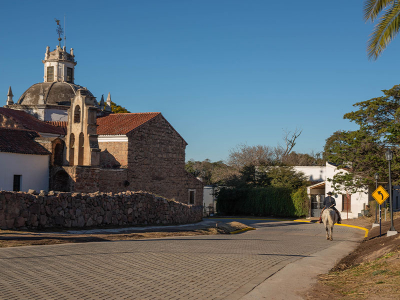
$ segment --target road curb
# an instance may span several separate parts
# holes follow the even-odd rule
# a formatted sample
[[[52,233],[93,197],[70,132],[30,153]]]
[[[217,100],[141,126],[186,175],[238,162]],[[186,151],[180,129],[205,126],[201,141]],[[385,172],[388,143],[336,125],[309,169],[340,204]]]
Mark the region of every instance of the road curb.
[[[369,230],[366,228],[358,226],[345,224],[339,224],[335,223],[335,225],[339,226],[348,227],[364,230],[365,232],[365,236],[364,236],[365,238],[368,237]],[[295,222],[304,222],[313,223],[317,223],[317,221],[306,220],[302,220],[300,219],[298,220],[292,220]]]
[[[338,226],[348,227],[364,230],[365,232],[365,236],[364,236],[365,238],[368,237],[369,230],[366,228],[352,225],[344,224],[334,224]]]
[[[230,234],[236,234],[247,231],[251,230],[255,230],[257,229],[250,227],[248,227],[243,229],[237,230],[230,232]]]

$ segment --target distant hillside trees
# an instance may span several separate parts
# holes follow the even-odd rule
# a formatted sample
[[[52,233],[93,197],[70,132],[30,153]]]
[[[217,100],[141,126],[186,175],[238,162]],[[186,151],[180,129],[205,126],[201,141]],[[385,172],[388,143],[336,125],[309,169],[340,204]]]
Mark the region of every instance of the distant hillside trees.
[[[284,146],[279,145],[275,147],[262,145],[250,146],[242,144],[231,150],[228,158],[226,162],[219,161],[214,163],[207,159],[203,161],[190,161],[186,163],[186,170],[195,176],[201,178],[206,185],[210,185],[241,186],[251,186],[255,187],[275,185],[286,185],[295,188],[301,186],[304,179],[304,174],[297,174],[291,166],[324,165],[325,162],[320,154],[303,154],[292,151],[301,132],[302,131],[296,129],[293,133],[289,132],[285,132],[284,139]]]

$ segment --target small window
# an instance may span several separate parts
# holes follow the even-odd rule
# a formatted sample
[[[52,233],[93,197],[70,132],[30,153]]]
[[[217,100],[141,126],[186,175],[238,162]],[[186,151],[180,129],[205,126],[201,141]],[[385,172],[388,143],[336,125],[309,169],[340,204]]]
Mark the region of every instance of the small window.
[[[13,191],[20,191],[21,189],[21,179],[22,175],[14,175],[13,186]]]
[[[71,68],[67,68],[67,76],[66,81],[70,83],[74,82],[73,81],[73,69]]]
[[[75,108],[74,115],[74,123],[80,123],[80,118],[81,112],[80,107],[78,104]]]
[[[54,66],[49,66],[51,67],[47,67],[47,82],[53,82],[54,80]]]
[[[195,190],[189,190],[189,205],[194,205],[195,203]]]

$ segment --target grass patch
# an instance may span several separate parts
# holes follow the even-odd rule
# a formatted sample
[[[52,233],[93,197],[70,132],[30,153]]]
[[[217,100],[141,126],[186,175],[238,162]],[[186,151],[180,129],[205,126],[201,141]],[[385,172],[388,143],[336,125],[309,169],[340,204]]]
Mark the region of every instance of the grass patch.
[[[319,282],[312,293],[308,295],[307,299],[371,299],[372,294],[380,297],[372,299],[400,299],[400,290],[399,286],[400,278],[400,249],[386,254],[372,261],[359,264],[342,271],[332,272],[319,276]],[[326,292],[323,295],[322,291]]]

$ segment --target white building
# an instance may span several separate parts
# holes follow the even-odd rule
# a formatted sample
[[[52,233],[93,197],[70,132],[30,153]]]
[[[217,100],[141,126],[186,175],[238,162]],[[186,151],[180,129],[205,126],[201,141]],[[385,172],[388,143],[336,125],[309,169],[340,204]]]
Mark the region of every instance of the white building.
[[[48,191],[49,187],[49,166],[50,152],[33,140],[40,136],[33,131],[5,128],[0,127],[0,190],[13,191],[23,191],[27,192],[30,188],[38,191],[43,190]]]
[[[348,194],[344,189],[339,191],[334,191],[330,179],[340,172],[346,173],[348,171],[341,169],[339,169],[333,165],[327,162],[325,167],[294,167],[296,170],[301,171],[310,178],[315,178],[316,175],[320,174],[321,182],[312,185],[307,188],[307,192],[310,198],[311,203],[310,216],[313,217],[319,217],[322,207],[322,203],[328,192],[336,193],[332,196],[336,199],[336,207],[341,213],[343,219],[352,218],[357,218],[362,212],[368,204],[369,198],[369,193],[367,189],[353,194]],[[316,169],[320,168],[320,170]]]
[[[307,177],[309,181],[325,181],[326,179],[326,166],[297,166],[293,167],[296,172],[300,172],[304,173]]]
[[[215,190],[217,187],[209,185],[208,186],[204,186],[203,191],[203,201],[204,215],[207,216],[212,216],[216,211],[216,203]]]

